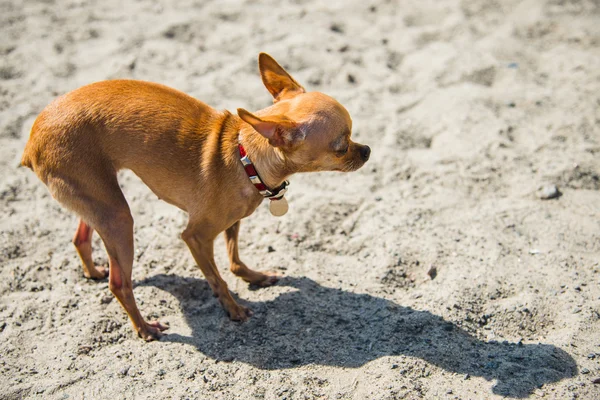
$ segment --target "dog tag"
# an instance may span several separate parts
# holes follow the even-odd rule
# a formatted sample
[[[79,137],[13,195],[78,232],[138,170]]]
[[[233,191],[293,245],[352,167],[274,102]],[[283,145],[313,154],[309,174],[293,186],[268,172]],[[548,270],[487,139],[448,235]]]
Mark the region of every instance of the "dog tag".
[[[272,215],[277,217],[282,216],[287,213],[287,212],[289,208],[287,200],[283,196],[281,199],[277,200],[270,200],[269,209]]]

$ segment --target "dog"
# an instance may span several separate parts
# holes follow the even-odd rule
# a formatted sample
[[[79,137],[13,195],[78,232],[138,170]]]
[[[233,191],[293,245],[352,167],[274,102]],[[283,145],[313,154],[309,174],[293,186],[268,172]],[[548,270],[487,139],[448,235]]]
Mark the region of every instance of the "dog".
[[[34,123],[20,164],[33,170],[57,201],[80,217],[73,243],[81,259],[85,277],[92,279],[108,278],[110,289],[127,313],[137,334],[147,341],[159,339],[167,327],[157,321],[147,322],[142,316],[134,299],[131,276],[134,253],[133,221],[128,204],[119,186],[116,173],[122,169],[130,169],[161,199],[187,212],[189,221],[181,236],[216,296],[233,321],[246,321],[253,312],[234,300],[218,270],[213,257],[213,241],[224,231],[232,273],[250,284],[264,287],[275,284],[278,274],[252,270],[241,261],[238,251],[240,220],[252,214],[265,198],[269,198],[272,214],[281,215],[287,211],[285,196],[288,176],[300,172],[357,170],[369,159],[371,148],[351,140],[352,122],[348,111],[334,99],[320,92],[308,92],[268,54],[262,53],[258,57],[259,70],[263,83],[274,99],[273,105],[254,113],[239,108],[236,115],[227,111],[219,111],[183,93],[159,84],[133,80],[108,80],[87,85],[57,98],[42,111]],[[94,265],[92,257],[92,233],[97,231],[105,245],[109,259],[108,269]]]

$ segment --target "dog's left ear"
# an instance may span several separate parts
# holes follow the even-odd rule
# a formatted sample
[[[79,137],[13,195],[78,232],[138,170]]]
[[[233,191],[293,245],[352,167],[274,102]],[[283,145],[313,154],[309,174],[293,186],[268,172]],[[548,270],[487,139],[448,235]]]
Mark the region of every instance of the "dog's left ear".
[[[272,146],[277,147],[285,147],[294,145],[305,139],[305,133],[297,126],[295,122],[282,115],[276,116],[270,116],[267,118],[262,118],[255,115],[242,108],[238,108],[237,111],[240,118],[249,124],[260,134],[267,139]]]
[[[259,68],[262,80],[265,86],[272,95],[275,102],[293,97],[301,93],[305,93],[305,89],[297,82],[269,55],[265,53],[259,53]]]

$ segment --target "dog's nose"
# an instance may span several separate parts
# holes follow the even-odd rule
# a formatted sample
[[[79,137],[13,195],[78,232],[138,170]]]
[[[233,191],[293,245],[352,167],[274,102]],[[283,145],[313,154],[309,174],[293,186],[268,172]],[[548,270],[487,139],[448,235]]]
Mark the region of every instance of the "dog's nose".
[[[365,162],[369,159],[371,152],[371,150],[369,146],[365,145],[363,146],[362,146],[360,150],[360,154],[362,158]]]

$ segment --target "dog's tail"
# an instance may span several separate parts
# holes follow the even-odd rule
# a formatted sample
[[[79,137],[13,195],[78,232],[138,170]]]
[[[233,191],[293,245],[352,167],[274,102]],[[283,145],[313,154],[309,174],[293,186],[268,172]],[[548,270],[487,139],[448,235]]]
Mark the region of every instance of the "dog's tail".
[[[23,153],[22,158],[21,156],[20,166],[26,167],[34,171],[34,166],[36,159],[37,147],[32,140],[33,135],[38,128],[38,119],[36,119],[29,133],[29,139],[26,144]]]
[[[33,161],[31,155],[32,151],[31,146],[31,141],[28,141],[26,145],[20,162],[20,166],[23,166],[33,170]]]
[[[28,167],[26,168],[32,169],[32,163],[27,151],[26,149],[21,159],[20,166]]]

